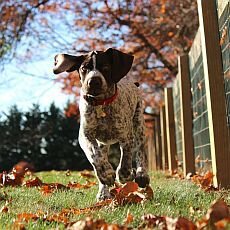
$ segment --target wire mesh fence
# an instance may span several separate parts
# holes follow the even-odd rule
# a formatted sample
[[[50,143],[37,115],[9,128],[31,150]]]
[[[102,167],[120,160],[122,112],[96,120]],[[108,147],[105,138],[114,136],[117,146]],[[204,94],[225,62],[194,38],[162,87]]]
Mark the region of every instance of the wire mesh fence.
[[[219,9],[219,18],[218,23],[219,21],[220,41],[222,54],[223,72],[224,70],[225,86],[226,101],[227,109],[227,116],[228,126],[230,126],[230,48],[229,50],[230,44],[230,3],[228,3],[225,8],[221,12]],[[220,5],[218,0],[217,5],[218,6]]]
[[[195,38],[193,44],[187,57],[187,61],[181,62],[182,56],[179,57],[178,68],[178,75],[172,88],[165,89],[166,100],[165,101],[165,115],[166,119],[165,126],[167,141],[168,162],[172,162],[176,155],[179,162],[183,166],[183,172],[187,172],[188,166],[187,162],[192,162],[194,172],[194,159],[188,158],[188,156],[195,156],[195,162],[196,172],[201,173],[205,172],[209,170],[214,172],[214,178],[213,182],[214,186],[219,186],[228,188],[230,185],[230,170],[229,172],[230,158],[229,152],[230,144],[230,45],[230,5],[229,0],[200,0],[198,6],[200,25]],[[190,118],[185,119],[185,114],[190,114]],[[191,87],[191,95],[183,93],[188,92]],[[218,25],[217,23],[216,10],[218,11]],[[184,83],[187,78],[187,84]],[[191,124],[188,130],[188,124]],[[220,41],[218,36],[220,33]]]
[[[204,73],[202,55],[201,53],[198,58],[193,67],[192,68],[190,64],[190,74],[191,84],[192,100],[193,122],[193,130],[194,148],[194,152],[196,160],[196,166],[197,170],[206,170],[210,168],[211,157],[210,148],[209,126],[208,121],[208,115],[206,95],[205,85],[204,78]]]
[[[180,94],[180,87],[178,79],[176,78],[174,85],[173,92],[173,102],[174,106],[175,124],[176,142],[178,166],[182,166],[183,162],[182,142],[181,116],[181,111]]]

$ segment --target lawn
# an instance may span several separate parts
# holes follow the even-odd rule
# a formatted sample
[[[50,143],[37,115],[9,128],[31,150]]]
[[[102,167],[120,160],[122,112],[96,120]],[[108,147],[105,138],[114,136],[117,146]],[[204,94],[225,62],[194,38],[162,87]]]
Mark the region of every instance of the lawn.
[[[161,216],[178,217],[185,217],[195,222],[203,217],[207,212],[212,202],[217,199],[222,198],[230,205],[230,191],[216,191],[206,192],[201,189],[190,181],[167,177],[163,172],[155,172],[151,174],[151,185],[154,194],[153,199],[137,204],[129,204],[122,206],[107,206],[97,210],[89,210],[88,212],[76,213],[70,212],[68,218],[68,222],[75,222],[88,216],[92,217],[94,220],[99,219],[103,219],[107,222],[122,225],[124,222],[128,212],[132,215],[133,219],[127,226],[133,228],[140,226],[142,222],[141,217],[146,214],[150,213]],[[37,187],[28,188],[23,186],[13,187],[9,186],[0,188],[0,207],[7,207],[5,212],[3,209],[0,215],[0,229],[16,229],[20,227],[15,222],[18,218],[18,214],[26,213],[37,214],[45,216],[53,216],[57,215],[64,209],[79,209],[93,206],[96,202],[97,184],[87,189],[57,189],[50,193],[44,193]],[[87,178],[81,176],[80,172],[48,171],[50,172],[39,172],[34,174],[46,183],[60,183],[66,185],[70,182],[78,182],[82,184],[86,183]],[[54,218],[50,221],[39,218],[35,220],[25,221],[21,221],[23,225],[26,229],[65,229],[64,224],[54,221]],[[96,181],[95,177],[89,181]]]

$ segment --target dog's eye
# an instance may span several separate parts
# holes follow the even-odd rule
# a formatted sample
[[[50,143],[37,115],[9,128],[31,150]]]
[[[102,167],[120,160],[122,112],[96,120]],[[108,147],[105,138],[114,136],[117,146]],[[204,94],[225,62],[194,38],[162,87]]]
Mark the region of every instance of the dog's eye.
[[[82,66],[81,69],[82,72],[86,72],[87,71],[86,67]]]

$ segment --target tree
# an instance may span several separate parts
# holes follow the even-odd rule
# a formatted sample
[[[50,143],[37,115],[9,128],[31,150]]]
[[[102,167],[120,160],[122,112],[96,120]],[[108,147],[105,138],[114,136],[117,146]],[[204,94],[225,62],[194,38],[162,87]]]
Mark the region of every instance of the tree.
[[[100,2],[93,0],[85,0],[79,1],[71,0],[63,1],[41,1],[36,0],[32,1],[25,1],[19,0],[14,7],[14,11],[25,20],[21,20],[23,26],[17,23],[10,24],[14,29],[10,30],[12,42],[6,35],[9,31],[6,21],[14,21],[14,14],[9,13],[8,3],[3,3],[2,14],[7,16],[3,17],[3,26],[0,27],[3,37],[4,47],[9,47],[7,44],[13,44],[21,38],[26,35],[34,36],[38,42],[27,44],[27,58],[34,57],[35,51],[35,47],[48,47],[59,52],[63,52],[80,53],[95,49],[102,50],[111,46],[119,48],[135,55],[135,62],[129,76],[142,83],[142,87],[145,93],[146,106],[156,107],[157,100],[153,100],[154,96],[159,96],[161,89],[173,79],[177,72],[177,55],[188,51],[195,35],[198,23],[196,5],[196,0],[179,0],[175,1],[167,0],[109,0],[105,0]],[[69,93],[79,95],[78,84],[78,77],[73,74],[66,75],[61,74],[60,80],[63,84],[63,89]],[[1,56],[8,57],[7,53],[13,49],[5,48]],[[20,31],[20,35],[18,39],[12,31]]]
[[[23,119],[23,115],[21,111],[16,107],[18,106],[12,106],[7,117],[7,119],[1,122],[0,142],[0,146],[1,158],[0,156],[1,161],[4,161],[4,164],[6,168],[8,168],[12,166],[12,164],[17,163],[20,159],[21,152],[20,143],[22,127]],[[0,163],[1,166],[3,164],[1,163]]]
[[[5,117],[0,120],[0,126],[1,130],[0,135],[0,170],[9,170],[12,166],[20,161],[25,160],[32,163],[35,167],[36,170],[67,169],[83,170],[84,169],[91,168],[91,166],[80,147],[78,142],[79,120],[74,116],[66,117],[62,111],[53,104],[51,104],[48,111],[40,111],[39,105],[34,105],[28,112],[20,112],[17,107],[13,106]]]

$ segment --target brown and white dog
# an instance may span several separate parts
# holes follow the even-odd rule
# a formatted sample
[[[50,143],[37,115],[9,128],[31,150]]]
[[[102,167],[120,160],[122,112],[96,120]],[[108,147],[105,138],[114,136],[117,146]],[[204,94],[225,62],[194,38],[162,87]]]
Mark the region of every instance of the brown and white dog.
[[[104,52],[100,51],[92,51],[86,55],[76,56],[61,54],[55,56],[55,62],[54,73],[57,74],[65,71],[69,72],[77,70],[79,72],[81,84],[80,111],[80,121],[79,142],[87,157],[93,166],[99,181],[99,191],[97,197],[99,201],[110,197],[109,186],[113,186],[115,179],[123,183],[134,179],[140,187],[144,187],[149,184],[149,177],[147,173],[147,155],[145,145],[144,123],[142,105],[142,100],[140,96],[139,90],[135,84],[123,79],[129,71],[133,62],[133,56],[114,49],[110,48]],[[120,163],[115,173],[108,159],[108,153],[110,145],[115,143],[119,143],[121,152]],[[132,156],[136,154],[136,173],[132,169]]]

